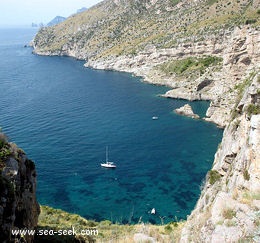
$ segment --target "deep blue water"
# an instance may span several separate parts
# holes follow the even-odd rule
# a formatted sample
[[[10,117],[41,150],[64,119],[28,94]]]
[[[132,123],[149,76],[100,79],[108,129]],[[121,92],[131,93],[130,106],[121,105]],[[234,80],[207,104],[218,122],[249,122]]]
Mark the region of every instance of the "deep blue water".
[[[140,218],[143,222],[160,223],[162,218],[166,222],[186,217],[194,207],[200,192],[200,186],[207,172],[211,168],[217,146],[222,136],[222,131],[212,124],[206,122],[176,115],[172,111],[188,102],[186,101],[163,98],[157,95],[167,91],[166,87],[153,86],[142,82],[137,78],[125,73],[92,70],[83,67],[84,62],[65,57],[48,57],[33,55],[30,47],[24,47],[33,37],[36,30],[30,29],[0,29],[0,126],[10,139],[24,149],[28,156],[35,161],[37,167],[38,183],[37,195],[40,203],[69,211],[96,220],[107,219],[121,223],[137,222]],[[99,163],[105,160],[105,147],[109,145],[109,158],[119,166],[114,170],[102,169]],[[208,102],[192,102],[192,106],[197,113],[204,114],[208,106]],[[156,216],[148,213],[154,207],[157,211]],[[152,116],[158,116],[159,120],[152,120]]]

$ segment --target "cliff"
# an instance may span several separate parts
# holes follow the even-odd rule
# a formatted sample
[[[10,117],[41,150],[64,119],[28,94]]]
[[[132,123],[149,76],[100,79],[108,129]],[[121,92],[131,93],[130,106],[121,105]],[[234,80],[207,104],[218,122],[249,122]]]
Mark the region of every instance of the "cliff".
[[[195,208],[189,217],[183,231],[182,238],[182,242],[239,242],[259,242],[260,196],[260,95],[260,75],[253,78],[245,89],[241,101],[240,98],[236,108],[234,118],[225,129],[222,141],[216,154],[212,170],[207,174],[207,178],[199,200]]]
[[[133,56],[145,50],[151,45],[155,46],[158,49],[165,49],[174,47],[181,43],[185,43],[190,41],[195,42],[209,39],[213,33],[225,35],[225,30],[227,31],[238,25],[259,25],[259,14],[257,11],[260,3],[256,0],[251,1],[245,0],[227,3],[225,0],[165,0],[148,0],[144,1],[136,0],[105,0],[99,4],[81,13],[72,16],[59,25],[51,28],[42,28],[34,40],[35,53],[46,55],[67,55],[86,60],[110,59],[119,56]]]
[[[24,152],[13,143],[8,143],[6,136],[2,133],[0,133],[0,242],[15,242],[22,236],[16,236],[12,235],[12,230],[25,229],[33,229],[37,226],[38,216],[40,212],[39,206],[36,199],[36,174],[34,162],[28,159]],[[33,236],[25,235],[23,239],[27,242],[33,242]]]
[[[86,60],[85,66],[94,68],[129,72],[142,77],[144,81],[160,85],[165,85],[171,88],[164,96],[166,97],[193,100],[210,100],[210,106],[204,119],[225,128],[223,139],[216,153],[212,170],[208,174],[200,198],[195,208],[189,217],[182,233],[181,242],[235,242],[241,239],[247,241],[260,241],[257,237],[259,233],[260,187],[259,157],[260,101],[259,73],[260,67],[260,6],[259,1],[232,1],[228,2],[221,0],[215,1],[205,0],[161,1],[157,0],[143,1],[107,0],[80,14],[72,17],[56,27],[41,29],[34,40],[34,52],[43,55],[66,55],[81,59]]]
[[[225,1],[157,1],[112,1],[107,0],[80,14],[72,16],[61,24],[51,28],[42,28],[34,39],[34,52],[43,55],[66,55],[81,59],[86,60],[86,66],[94,68],[130,72],[138,76],[142,76],[145,81],[156,84],[165,85],[174,88],[164,95],[168,97],[195,100],[200,99],[212,101],[211,106],[207,113],[207,120],[214,122],[223,128],[229,123],[229,116],[234,106],[237,95],[236,85],[242,83],[249,73],[254,70],[259,62],[259,25],[260,7],[258,1],[244,1],[225,3]],[[210,63],[204,66],[199,62],[188,70],[177,73],[169,68],[175,65],[187,65],[189,58],[200,58],[203,63],[203,58],[219,58],[217,62]]]
[[[186,99],[191,100],[211,100],[211,105],[207,112],[206,120],[213,122],[224,128],[229,122],[231,112],[234,108],[238,91],[236,87],[245,81],[250,73],[258,70],[258,66],[260,59],[260,53],[259,30],[245,26],[240,28],[236,27],[231,31],[224,34],[215,34],[211,36],[205,41],[180,43],[177,47],[165,49],[157,49],[151,46],[142,52],[133,57],[125,56],[103,60],[88,61],[85,66],[101,69],[117,70],[122,71],[131,72],[138,76],[142,76],[144,81],[160,85],[166,85],[173,88],[164,95],[165,97]],[[221,62],[198,70],[192,68],[190,72],[178,74],[174,72],[174,66],[173,70],[165,71],[164,66],[169,66],[175,61],[178,68],[178,61],[182,65],[182,61],[188,60],[192,57],[194,58],[217,57],[221,58]],[[204,87],[200,87],[204,83]]]

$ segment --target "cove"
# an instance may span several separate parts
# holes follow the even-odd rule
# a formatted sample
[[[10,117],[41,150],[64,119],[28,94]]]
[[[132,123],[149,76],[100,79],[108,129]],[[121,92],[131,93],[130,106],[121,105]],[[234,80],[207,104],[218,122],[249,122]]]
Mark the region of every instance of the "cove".
[[[172,111],[188,102],[181,100],[168,99],[158,96],[168,91],[167,87],[154,86],[141,82],[139,78],[127,73],[88,69],[83,67],[84,62],[66,57],[49,57],[32,55],[32,48],[24,48],[24,44],[29,42],[35,33],[30,29],[22,30],[1,30],[0,47],[1,58],[0,83],[1,94],[0,101],[0,125],[13,142],[18,144],[36,164],[38,177],[37,197],[41,204],[63,209],[72,213],[77,213],[89,219],[100,220],[106,219],[120,223],[136,223],[140,221],[154,223],[166,223],[178,219],[185,219],[194,207],[200,193],[200,186],[207,172],[212,166],[216,149],[222,137],[222,130],[213,125],[202,120],[195,120],[177,115]],[[105,160],[105,147],[109,146],[109,158],[117,164],[116,170],[108,170],[100,167],[100,163]],[[204,114],[209,102],[192,102],[191,105],[196,113]],[[156,209],[156,215],[149,214],[152,208]],[[152,120],[152,116],[158,116],[159,120]]]

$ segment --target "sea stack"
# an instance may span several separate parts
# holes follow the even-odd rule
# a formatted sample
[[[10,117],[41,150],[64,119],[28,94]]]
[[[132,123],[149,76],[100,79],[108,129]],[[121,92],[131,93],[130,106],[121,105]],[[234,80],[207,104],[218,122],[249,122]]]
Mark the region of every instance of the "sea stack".
[[[185,104],[185,105],[179,108],[174,110],[175,112],[175,113],[189,117],[190,117],[194,119],[198,119],[200,118],[199,115],[195,114],[194,113],[191,106],[189,104]]]

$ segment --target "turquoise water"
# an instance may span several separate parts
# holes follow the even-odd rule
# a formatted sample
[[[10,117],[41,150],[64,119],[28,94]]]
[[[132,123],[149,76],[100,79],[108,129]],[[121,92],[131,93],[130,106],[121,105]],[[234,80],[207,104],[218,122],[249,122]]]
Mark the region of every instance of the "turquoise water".
[[[212,124],[176,115],[173,110],[188,102],[163,98],[158,95],[167,92],[167,88],[146,84],[126,73],[92,70],[83,67],[84,62],[66,57],[47,57],[33,55],[31,47],[23,48],[33,37],[35,30],[31,29],[15,30],[1,29],[0,34],[0,91],[0,125],[10,138],[26,151],[29,157],[35,161],[37,168],[38,182],[37,195],[40,203],[69,211],[96,220],[108,219],[120,223],[134,223],[140,220],[153,223],[169,222],[177,218],[186,218],[193,208],[200,193],[200,186],[207,172],[211,168],[217,146],[222,136],[222,131]],[[109,159],[117,163],[117,168],[112,170],[101,168],[100,163],[105,160],[105,147],[109,146]],[[208,106],[208,102],[192,102],[192,106],[197,113],[204,114]],[[156,216],[148,213],[153,207],[157,210]],[[159,120],[152,120],[152,116],[158,116]]]

